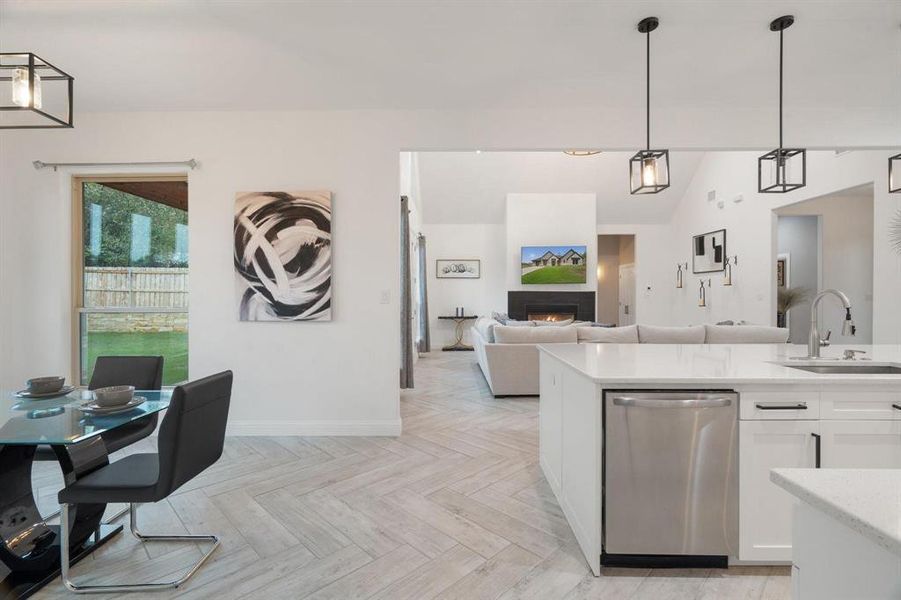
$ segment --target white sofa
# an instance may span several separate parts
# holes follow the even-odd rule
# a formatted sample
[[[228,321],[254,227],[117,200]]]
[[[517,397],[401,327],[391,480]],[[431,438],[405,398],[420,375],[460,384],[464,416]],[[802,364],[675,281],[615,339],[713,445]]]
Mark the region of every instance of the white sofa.
[[[696,344],[786,343],[790,334],[787,328],[746,325],[703,325],[684,327],[668,327],[645,325],[635,325],[623,327],[595,327],[576,324],[561,326],[538,326],[518,322],[514,326],[504,325],[492,319],[479,318],[471,331],[474,350],[479,365],[494,396],[533,396],[539,393],[537,344],[560,343],[621,343]]]

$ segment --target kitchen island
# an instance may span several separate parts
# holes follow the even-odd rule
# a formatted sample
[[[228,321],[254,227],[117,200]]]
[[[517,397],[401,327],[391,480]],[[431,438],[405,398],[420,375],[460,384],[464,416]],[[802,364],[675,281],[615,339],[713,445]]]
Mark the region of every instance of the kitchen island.
[[[794,516],[794,538],[792,568],[792,599],[797,600],[833,600],[864,597],[875,600],[895,600],[901,597],[901,470],[895,469],[775,469],[771,475],[773,482],[799,499]]]
[[[901,468],[901,373],[879,373],[901,365],[901,346],[848,346],[865,351],[870,360],[841,361],[844,347],[835,346],[823,350],[824,359],[814,363],[795,359],[807,355],[807,347],[783,344],[711,345],[591,344],[552,344],[540,346],[540,406],[539,425],[541,466],[592,570],[599,575],[604,544],[604,487],[616,484],[605,480],[604,458],[605,395],[609,392],[675,391],[737,393],[736,458],[724,467],[737,471],[738,488],[725,494],[737,494],[737,543],[728,553],[730,563],[787,564],[792,558],[792,496],[769,480],[773,468]],[[810,367],[861,368],[852,373],[826,374],[803,370]],[[702,496],[694,510],[700,514],[705,500]],[[691,458],[698,466],[705,458],[700,454]]]

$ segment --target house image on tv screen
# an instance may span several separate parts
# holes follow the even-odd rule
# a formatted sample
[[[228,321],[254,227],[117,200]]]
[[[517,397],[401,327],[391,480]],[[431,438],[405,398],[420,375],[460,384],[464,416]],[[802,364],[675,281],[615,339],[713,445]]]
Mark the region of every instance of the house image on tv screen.
[[[586,283],[586,246],[532,246],[521,248],[521,265],[522,271],[521,280],[523,284],[553,284]]]

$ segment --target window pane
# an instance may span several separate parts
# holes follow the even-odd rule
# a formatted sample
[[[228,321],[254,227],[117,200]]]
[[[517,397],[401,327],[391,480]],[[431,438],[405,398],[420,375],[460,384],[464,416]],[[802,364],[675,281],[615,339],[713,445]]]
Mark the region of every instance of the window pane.
[[[83,183],[83,227],[84,307],[187,308],[187,287],[188,265],[187,182],[170,182],[139,182]]]
[[[81,314],[81,369],[83,386],[89,382],[96,358],[107,355],[164,355],[163,385],[173,385],[188,379],[187,363],[188,351],[187,313],[91,312]]]
[[[163,384],[170,385],[187,380],[187,329],[189,238],[187,214],[187,181],[143,180],[84,182],[82,189],[82,279],[83,287],[82,312],[79,332],[81,383],[88,384],[97,357],[103,355],[163,355],[165,359]]]

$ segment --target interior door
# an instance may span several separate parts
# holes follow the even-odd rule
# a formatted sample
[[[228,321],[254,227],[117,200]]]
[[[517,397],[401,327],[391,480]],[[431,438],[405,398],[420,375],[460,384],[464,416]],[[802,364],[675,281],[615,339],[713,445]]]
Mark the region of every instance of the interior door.
[[[635,267],[634,263],[619,265],[619,297],[618,324],[620,326],[631,325],[635,323]]]

